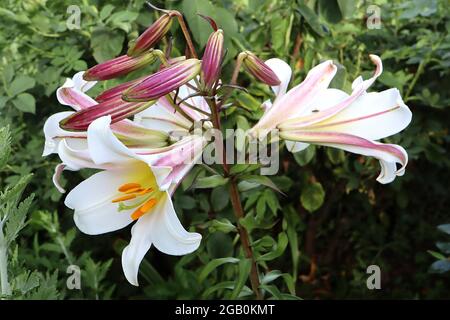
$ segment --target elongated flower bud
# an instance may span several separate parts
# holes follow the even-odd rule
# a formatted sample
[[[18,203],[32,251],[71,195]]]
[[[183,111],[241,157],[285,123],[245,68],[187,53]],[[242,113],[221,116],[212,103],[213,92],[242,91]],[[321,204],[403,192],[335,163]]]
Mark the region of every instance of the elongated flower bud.
[[[96,101],[100,103],[101,102],[114,98],[122,96],[123,92],[127,90],[129,88],[139,83],[147,77],[148,76],[144,76],[137,79],[126,82],[111,88],[104,91],[95,98]]]
[[[141,82],[125,91],[122,98],[127,101],[146,101],[155,100],[175,90],[188,82],[196,76],[197,76],[200,71],[201,61],[197,59],[188,59],[163,69],[160,71],[148,77]]]
[[[149,49],[153,48],[165,35],[169,31],[172,24],[172,17],[175,15],[171,12],[164,14],[159,18],[143,33],[139,36],[129,49],[127,53],[130,56],[136,56],[144,52]]]
[[[258,80],[271,86],[275,86],[280,84],[281,82],[280,80],[270,67],[266,63],[260,59],[254,54],[248,51],[244,51],[239,55],[242,60],[245,67],[248,71],[251,74]]]
[[[154,101],[139,103],[134,103],[123,101],[120,97],[114,98],[77,112],[64,119],[60,123],[60,127],[65,130],[80,131],[85,131],[94,120],[106,115],[110,115],[113,123],[120,121],[144,110],[156,102]]]
[[[223,31],[219,29],[210,35],[204,53],[202,61],[202,74],[204,83],[207,88],[211,88],[218,79],[220,75],[222,59],[224,54],[224,40]]]
[[[136,57],[130,57],[126,55],[120,56],[116,58],[106,61],[95,66],[89,69],[85,72],[83,76],[84,80],[90,81],[97,80],[106,80],[116,78],[127,74],[133,71],[152,63],[157,59],[157,55],[154,54],[154,52],[148,52],[148,53],[140,55]]]

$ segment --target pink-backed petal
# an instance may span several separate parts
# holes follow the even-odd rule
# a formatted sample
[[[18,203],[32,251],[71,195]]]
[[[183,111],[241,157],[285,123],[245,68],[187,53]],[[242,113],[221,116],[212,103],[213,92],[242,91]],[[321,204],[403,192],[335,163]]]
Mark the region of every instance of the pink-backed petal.
[[[290,132],[281,132],[280,135],[283,139],[337,148],[354,153],[377,158],[380,161],[382,170],[377,180],[382,184],[391,182],[399,175],[403,175],[408,161],[408,156],[405,150],[400,146],[392,144],[385,144],[369,140],[353,135],[335,132],[321,132],[299,131],[294,131]],[[395,165],[398,162],[402,167],[398,170]]]

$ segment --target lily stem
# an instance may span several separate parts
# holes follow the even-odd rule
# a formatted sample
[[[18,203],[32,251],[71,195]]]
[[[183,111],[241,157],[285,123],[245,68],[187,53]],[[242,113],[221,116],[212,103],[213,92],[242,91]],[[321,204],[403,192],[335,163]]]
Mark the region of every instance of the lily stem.
[[[236,180],[231,176],[230,183],[230,197],[231,201],[237,221],[237,227],[240,237],[241,242],[246,258],[251,260],[250,280],[252,289],[257,299],[261,301],[262,297],[259,288],[260,284],[258,272],[256,263],[250,243],[248,231],[240,224],[240,219],[244,217],[245,215],[240,198]],[[216,101],[207,99],[208,104],[210,107],[212,115],[212,119],[214,126],[217,130],[221,130],[220,114]],[[226,160],[225,148],[223,146],[223,159],[222,164],[224,171],[226,177],[230,177],[230,168]]]
[[[180,12],[176,12],[176,16],[180,25],[181,28],[184,36],[186,40],[188,48],[193,58],[198,58],[196,51],[193,44],[192,38],[191,38],[189,30],[183,16]]]

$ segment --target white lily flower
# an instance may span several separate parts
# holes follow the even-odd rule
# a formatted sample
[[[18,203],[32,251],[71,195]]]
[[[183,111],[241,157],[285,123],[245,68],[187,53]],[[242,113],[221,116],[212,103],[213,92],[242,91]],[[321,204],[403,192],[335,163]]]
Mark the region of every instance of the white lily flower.
[[[57,152],[60,141],[64,139],[73,149],[86,149],[87,146],[86,141],[87,135],[86,131],[71,131],[63,130],[60,126],[60,121],[75,113],[72,111],[66,111],[57,113],[49,117],[44,125],[45,144],[43,153],[43,157]],[[137,124],[132,121],[126,119],[113,124],[112,125],[114,132],[131,147],[162,147],[168,144],[168,136],[165,132],[146,128]],[[63,105],[72,107],[76,112],[97,105],[97,101],[90,97],[85,93],[97,83],[96,81],[85,81],[83,78],[84,70],[74,75],[72,79],[66,79],[66,82],[58,89],[56,94],[59,102]]]
[[[74,219],[77,226],[84,233],[94,235],[118,230],[136,221],[132,228],[132,239],[122,254],[122,264],[125,276],[131,284],[138,285],[137,275],[140,263],[152,244],[160,251],[172,255],[185,255],[197,249],[201,240],[201,234],[187,232],[178,219],[173,207],[170,194],[200,156],[206,142],[199,136],[191,135],[172,145],[158,150],[152,149],[136,151],[126,147],[114,134],[110,126],[111,118],[107,116],[95,120],[88,128],[88,137],[89,155],[85,159],[77,152],[71,153],[67,143],[60,144],[60,153],[65,163],[69,163],[73,166],[103,168],[104,170],[91,176],[73,189],[66,197],[65,205],[74,210]]]
[[[342,90],[327,88],[335,74],[337,69],[331,60],[322,63],[312,69],[302,83],[286,92],[292,73],[288,64],[279,59],[271,59],[266,62],[273,70],[281,80],[281,85],[273,88],[276,96],[273,106],[269,101],[264,103],[265,113],[252,130],[253,134],[263,134],[269,130],[276,128],[280,129],[280,137],[286,140],[286,145],[290,151],[295,152],[301,151],[311,144],[329,146],[355,153],[377,158],[381,165],[381,172],[377,179],[381,183],[388,183],[393,181],[396,176],[403,175],[408,159],[407,153],[401,146],[390,144],[385,144],[375,141],[397,133],[404,129],[411,121],[412,115],[410,110],[404,103],[397,89],[390,89],[380,92],[365,92],[382,72],[382,63],[380,58],[374,54],[369,56],[376,66],[376,71],[370,79],[364,80],[359,76],[353,83],[350,96]],[[396,162],[400,164],[401,168],[397,170]]]

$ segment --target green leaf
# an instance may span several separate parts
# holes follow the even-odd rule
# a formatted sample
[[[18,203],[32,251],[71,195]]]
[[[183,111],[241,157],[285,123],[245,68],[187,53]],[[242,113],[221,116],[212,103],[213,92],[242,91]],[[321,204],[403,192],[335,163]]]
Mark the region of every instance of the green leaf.
[[[11,137],[9,127],[3,127],[5,128],[0,128],[0,169],[2,169],[7,163],[8,162],[11,151]]]
[[[278,192],[283,194],[281,190],[273,183],[271,179],[266,176],[256,175],[244,175],[239,177],[239,180],[244,181],[248,183],[266,186]]]
[[[31,94],[27,93],[22,93],[12,100],[12,102],[17,109],[23,112],[31,113],[34,114],[35,112],[35,106],[36,102],[34,97]]]
[[[450,235],[450,224],[444,224],[440,225],[436,228],[439,228],[437,229],[445,233]]]
[[[435,251],[429,250],[426,251],[435,258],[439,260],[446,260],[447,258],[447,257],[440,253]]]
[[[225,218],[221,218],[223,219],[216,219],[212,221],[209,228],[209,232],[214,233],[214,232],[219,231],[225,233],[233,232],[237,232],[237,228],[227,219]]]
[[[204,178],[199,178],[195,181],[191,187],[193,189],[213,188],[227,184],[229,180],[229,178],[225,178],[219,175],[212,175],[214,176],[202,177]]]
[[[314,158],[315,154],[315,150],[316,150],[315,146],[311,145],[304,150],[297,152],[293,154],[294,156],[295,161],[301,166],[303,166],[307,164]]]
[[[269,261],[273,260],[277,258],[283,254],[288,244],[288,238],[285,232],[281,232],[278,236],[278,241],[276,245],[273,250],[257,258],[257,261]]]
[[[436,245],[439,249],[441,251],[445,253],[446,254],[450,254],[450,242],[437,242]]]
[[[324,30],[325,30],[319,21],[319,19],[315,12],[305,4],[304,5],[304,0],[297,0],[297,5],[296,9],[305,20],[308,24],[318,35],[323,37],[326,34]]]
[[[35,80],[32,78],[28,76],[17,76],[10,85],[8,91],[11,96],[15,96],[34,87],[35,85]]]
[[[91,40],[91,46],[94,52],[93,53],[95,60],[100,63],[113,58],[119,55],[122,50],[123,43],[125,38],[123,32],[115,30],[111,30],[105,27],[96,27],[92,33]]]
[[[351,18],[354,14],[355,13],[357,8],[357,4],[356,0],[337,0],[340,10],[341,13],[344,18]]]
[[[319,11],[321,15],[322,16],[329,22],[335,24],[342,20],[342,16],[339,5],[338,6],[337,0],[319,0]]]
[[[230,299],[232,299],[232,300],[237,298],[241,292],[249,276],[251,269],[251,260],[249,259],[241,259],[238,266],[239,274],[235,284],[234,289],[231,295]]]
[[[211,200],[212,206],[215,211],[219,211],[223,210],[227,206],[230,201],[229,193],[227,188],[224,186],[220,186],[212,190],[211,196]]]
[[[224,264],[231,263],[238,263],[240,260],[236,258],[230,257],[225,257],[227,258],[223,258],[215,259],[209,262],[202,270],[199,275],[198,280],[199,282],[203,282],[207,277],[210,273],[220,266]]]
[[[450,271],[450,261],[448,260],[438,260],[440,261],[435,261],[430,267],[430,272],[435,273],[444,273]]]
[[[311,212],[315,211],[321,207],[324,201],[325,196],[325,192],[322,186],[319,182],[315,182],[307,185],[302,191],[300,199],[303,206],[307,211]]]

